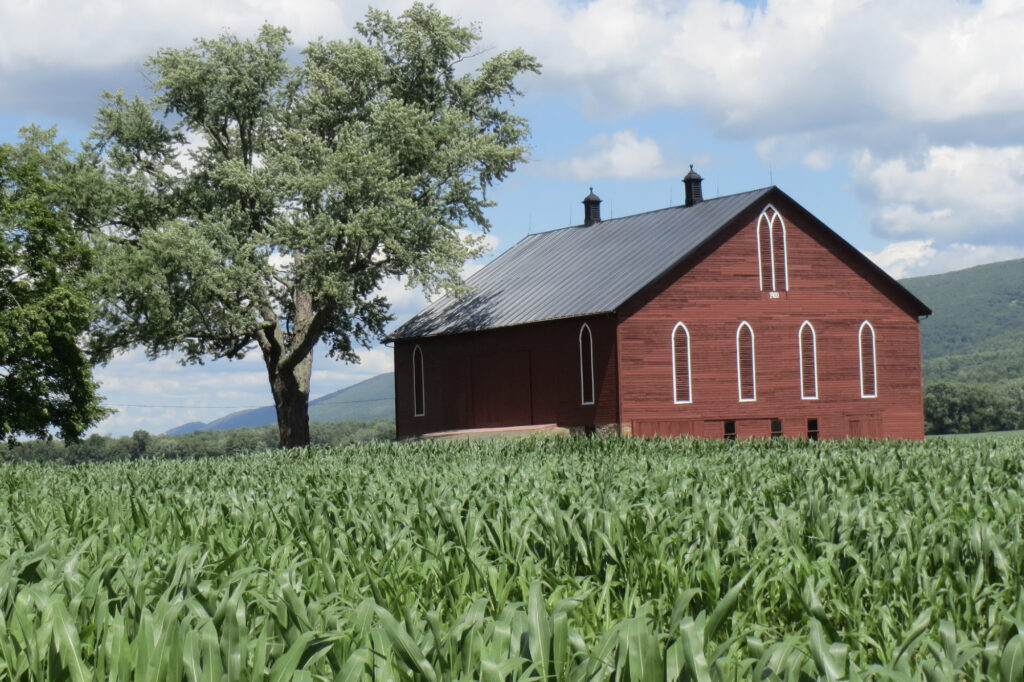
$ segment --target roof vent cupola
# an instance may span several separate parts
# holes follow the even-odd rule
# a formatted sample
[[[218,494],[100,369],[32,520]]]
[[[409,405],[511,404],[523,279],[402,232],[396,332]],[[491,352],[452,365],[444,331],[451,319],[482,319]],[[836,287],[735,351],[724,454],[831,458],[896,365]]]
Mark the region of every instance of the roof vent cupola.
[[[583,200],[584,210],[584,226],[590,226],[597,222],[601,222],[600,209],[601,199],[593,193],[593,189],[591,186],[589,195]]]
[[[690,164],[690,170],[686,175],[683,180],[685,187],[685,206],[692,206],[703,201],[701,185],[702,178],[698,173],[693,170],[693,164]]]

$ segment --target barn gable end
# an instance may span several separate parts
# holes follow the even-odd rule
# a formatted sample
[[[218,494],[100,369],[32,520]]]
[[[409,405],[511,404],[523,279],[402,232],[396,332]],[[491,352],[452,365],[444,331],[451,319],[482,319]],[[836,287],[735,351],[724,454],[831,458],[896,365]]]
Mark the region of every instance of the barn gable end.
[[[624,430],[639,435],[674,435],[678,433],[723,437],[729,424],[738,437],[778,435],[825,438],[850,436],[923,438],[920,350],[918,316],[928,309],[890,285],[889,276],[878,277],[877,268],[865,266],[864,257],[781,193],[746,212],[703,249],[642,291],[620,310],[618,333],[620,360],[620,417]],[[778,284],[788,279],[788,287],[764,287],[765,258],[758,268],[759,222],[772,207],[786,224],[786,250],[775,258]],[[691,401],[680,405],[673,400],[674,330],[681,322],[689,330]],[[875,365],[861,365],[861,329],[866,321],[876,333]],[[866,372],[877,377],[876,395],[863,398],[861,382]],[[747,361],[748,346],[752,346],[752,361]]]

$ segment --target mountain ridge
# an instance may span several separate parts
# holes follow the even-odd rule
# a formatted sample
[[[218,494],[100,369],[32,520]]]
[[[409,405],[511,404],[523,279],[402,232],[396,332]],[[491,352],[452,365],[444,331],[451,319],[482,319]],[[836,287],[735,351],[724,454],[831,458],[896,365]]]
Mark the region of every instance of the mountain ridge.
[[[394,418],[394,373],[384,373],[354,384],[310,401],[309,406],[309,419],[311,423],[350,421],[370,421],[383,418]],[[265,406],[231,413],[207,423],[199,422],[190,422],[166,431],[166,435],[181,435],[198,431],[213,431],[276,424],[276,412],[274,406]]]
[[[902,279],[900,283],[932,309],[933,314],[921,322],[922,358],[924,362],[949,355],[967,355],[982,351],[995,351],[1007,348],[996,338],[1005,335],[1008,340],[1024,330],[1024,258],[986,264],[940,274]]]

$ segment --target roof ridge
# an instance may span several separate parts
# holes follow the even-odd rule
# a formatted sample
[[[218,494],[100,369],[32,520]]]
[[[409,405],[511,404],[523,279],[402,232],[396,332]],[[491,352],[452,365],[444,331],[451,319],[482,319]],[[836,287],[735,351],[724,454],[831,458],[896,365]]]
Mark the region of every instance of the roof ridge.
[[[601,224],[643,216],[665,211],[693,208],[702,204],[715,202],[746,194],[753,194],[767,191],[777,186],[771,185],[760,188],[727,194],[704,200],[692,206],[687,206],[683,204],[648,210],[617,217],[603,219],[597,223],[586,227],[583,223],[529,233],[524,238],[548,234],[571,229],[589,229]]]
[[[389,340],[429,336],[578,316],[616,309],[729,223],[747,207],[773,191],[773,186],[708,199],[698,204],[707,208],[696,211],[678,211],[686,206],[667,207],[613,219],[624,223],[601,230],[600,223],[589,228],[574,226],[529,234],[497,255],[465,281],[473,293],[465,298],[442,296],[388,335]],[[621,271],[611,286],[597,284],[618,267]],[[639,229],[635,233],[627,228],[631,222]],[[544,293],[558,291],[557,297]]]

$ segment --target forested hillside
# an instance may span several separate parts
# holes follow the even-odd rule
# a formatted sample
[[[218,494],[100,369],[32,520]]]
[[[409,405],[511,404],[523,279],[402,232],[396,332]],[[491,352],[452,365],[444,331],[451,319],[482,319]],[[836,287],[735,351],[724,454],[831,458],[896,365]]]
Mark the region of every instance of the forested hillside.
[[[1024,259],[983,265],[943,274],[904,279],[900,282],[933,310],[933,315],[922,321],[922,351],[924,360],[947,356],[962,356],[1019,346],[1024,336]]]
[[[938,275],[906,279],[901,282],[933,310],[933,315],[921,322],[926,429],[930,433],[960,433],[1024,428],[1024,260],[1011,260]]]

